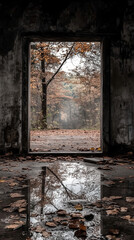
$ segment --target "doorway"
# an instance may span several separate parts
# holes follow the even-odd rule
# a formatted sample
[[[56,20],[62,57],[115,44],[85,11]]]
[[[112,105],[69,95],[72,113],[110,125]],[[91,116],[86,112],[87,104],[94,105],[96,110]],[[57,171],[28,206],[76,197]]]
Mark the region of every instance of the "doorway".
[[[45,41],[43,42],[31,42],[30,47],[30,96],[29,108],[30,116],[29,120],[30,125],[29,129],[30,141],[30,151],[33,152],[74,152],[78,153],[81,152],[102,152],[102,126],[101,128],[102,120],[102,85],[101,62],[101,42],[59,42]]]

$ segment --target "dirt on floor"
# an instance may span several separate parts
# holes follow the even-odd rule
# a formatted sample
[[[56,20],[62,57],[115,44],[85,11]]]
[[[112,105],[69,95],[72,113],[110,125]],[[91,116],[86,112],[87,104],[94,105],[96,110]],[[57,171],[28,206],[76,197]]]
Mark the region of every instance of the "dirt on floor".
[[[35,130],[30,132],[30,147],[31,151],[36,152],[59,152],[59,151],[63,152],[67,152],[96,151],[100,151],[100,131],[98,130],[93,130],[65,129],[60,129],[56,130]]]

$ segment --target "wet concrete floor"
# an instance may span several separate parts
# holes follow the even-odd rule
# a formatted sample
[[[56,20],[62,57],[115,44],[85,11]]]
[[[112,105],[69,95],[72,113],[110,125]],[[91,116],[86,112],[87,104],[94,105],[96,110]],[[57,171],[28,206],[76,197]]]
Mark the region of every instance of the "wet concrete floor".
[[[100,160],[99,164],[94,164],[82,161],[84,158],[65,159],[61,158],[45,158],[37,157],[36,159],[19,157],[18,159],[1,159],[0,164],[0,240],[19,240],[23,239],[28,240],[41,240],[45,239],[56,240],[73,240],[77,239],[98,240],[133,240],[134,238],[134,161],[126,161],[123,159],[109,159],[105,161]]]

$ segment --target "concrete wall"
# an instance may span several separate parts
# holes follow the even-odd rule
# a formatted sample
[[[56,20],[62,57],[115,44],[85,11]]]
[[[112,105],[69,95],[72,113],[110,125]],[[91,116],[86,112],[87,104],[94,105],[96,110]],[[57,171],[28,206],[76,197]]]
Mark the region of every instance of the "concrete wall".
[[[81,38],[94,40],[97,39],[108,39],[110,46],[110,88],[110,99],[111,103],[110,112],[110,120],[108,124],[109,128],[109,138],[108,145],[114,147],[123,145],[127,147],[134,148],[134,107],[133,103],[134,99],[134,86],[133,82],[134,70],[134,54],[133,49],[134,19],[133,17],[134,1],[130,0],[123,1],[119,0],[107,1],[109,0],[72,1],[60,2],[46,2],[42,0],[34,1],[19,1],[14,0],[9,3],[5,0],[0,2],[0,104],[0,150],[3,151],[12,149],[19,151],[22,149],[22,98],[23,68],[22,64],[23,58],[23,51],[22,47],[23,40],[26,35],[37,36],[59,36],[64,39],[68,36],[81,40]]]
[[[117,148],[122,145],[122,149],[125,147],[132,149],[134,148],[134,40],[133,42],[134,36],[134,1],[128,1],[128,5],[124,12],[123,22],[121,30],[121,39],[117,41],[112,41],[111,44],[111,145]]]

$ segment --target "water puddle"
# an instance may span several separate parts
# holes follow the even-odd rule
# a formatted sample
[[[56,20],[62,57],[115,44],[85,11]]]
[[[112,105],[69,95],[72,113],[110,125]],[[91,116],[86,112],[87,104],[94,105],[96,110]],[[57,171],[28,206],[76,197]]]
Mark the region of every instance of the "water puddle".
[[[46,239],[51,240],[75,240],[79,239],[94,240],[133,240],[134,232],[134,209],[133,205],[134,201],[134,166],[116,166],[111,170],[103,166],[103,170],[98,169],[99,167],[80,162],[55,161],[50,163],[27,162],[19,164],[13,163],[8,170],[4,167],[0,173],[0,240],[42,240]]]
[[[100,176],[100,172],[93,167],[88,166],[76,163],[58,163],[47,167],[43,167],[42,172],[38,179],[34,179],[30,180],[30,225],[32,228],[33,239],[44,239],[41,233],[37,233],[37,226],[41,226],[50,231],[51,227],[51,234],[48,239],[77,239],[75,235],[79,234],[82,239],[86,239],[87,236],[100,236],[100,213],[92,211],[88,208],[90,203],[95,202],[100,199],[101,195]],[[83,218],[87,215],[87,221]],[[48,223],[49,227],[47,225]]]

